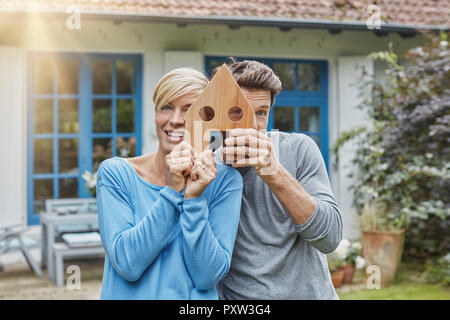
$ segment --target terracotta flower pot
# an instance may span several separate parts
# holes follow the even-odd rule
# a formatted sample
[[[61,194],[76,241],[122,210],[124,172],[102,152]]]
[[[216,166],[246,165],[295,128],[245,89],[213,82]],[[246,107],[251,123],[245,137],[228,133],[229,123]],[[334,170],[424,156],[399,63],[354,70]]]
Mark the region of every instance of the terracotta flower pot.
[[[364,257],[366,260],[366,267],[373,265],[380,267],[381,285],[382,287],[388,286],[395,276],[398,267],[400,263],[404,244],[404,230],[398,231],[363,231],[363,239]]]
[[[333,285],[335,288],[339,288],[340,287],[342,283],[344,278],[345,272],[343,268],[341,268],[337,270],[332,272],[331,275]]]
[[[344,267],[344,275],[343,284],[350,284],[352,283],[355,272],[355,267],[351,264],[349,264]]]

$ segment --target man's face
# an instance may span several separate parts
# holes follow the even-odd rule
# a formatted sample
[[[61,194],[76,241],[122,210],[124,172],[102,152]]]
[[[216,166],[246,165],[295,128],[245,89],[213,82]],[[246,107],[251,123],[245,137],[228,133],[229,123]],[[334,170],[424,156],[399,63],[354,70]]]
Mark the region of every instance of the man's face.
[[[241,87],[243,93],[249,102],[253,109],[255,113],[255,122],[253,128],[257,130],[262,130],[260,129],[266,130],[267,128],[270,108],[271,102],[271,94],[270,90],[260,89],[245,88]]]

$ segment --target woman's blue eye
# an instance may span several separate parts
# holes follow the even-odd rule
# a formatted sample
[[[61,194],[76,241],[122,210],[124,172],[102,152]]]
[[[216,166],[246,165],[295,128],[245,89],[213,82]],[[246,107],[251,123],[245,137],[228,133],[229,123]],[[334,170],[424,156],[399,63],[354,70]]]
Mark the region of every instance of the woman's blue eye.
[[[168,105],[166,105],[162,107],[161,110],[171,110],[172,108]]]

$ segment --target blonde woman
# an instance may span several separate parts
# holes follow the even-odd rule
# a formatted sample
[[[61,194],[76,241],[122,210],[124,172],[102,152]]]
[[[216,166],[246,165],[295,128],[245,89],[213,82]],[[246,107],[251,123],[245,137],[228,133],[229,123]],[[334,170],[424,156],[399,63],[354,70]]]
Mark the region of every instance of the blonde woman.
[[[98,170],[97,192],[100,234],[106,253],[101,299],[218,299],[216,285],[228,272],[239,220],[242,191],[242,178],[236,170],[221,164],[215,164],[212,152],[207,150],[201,155],[196,154],[188,143],[183,141],[185,122],[185,112],[208,84],[207,78],[200,72],[187,68],[171,70],[157,84],[153,97],[156,111],[155,122],[159,145],[157,152],[127,159],[116,157],[103,161]]]

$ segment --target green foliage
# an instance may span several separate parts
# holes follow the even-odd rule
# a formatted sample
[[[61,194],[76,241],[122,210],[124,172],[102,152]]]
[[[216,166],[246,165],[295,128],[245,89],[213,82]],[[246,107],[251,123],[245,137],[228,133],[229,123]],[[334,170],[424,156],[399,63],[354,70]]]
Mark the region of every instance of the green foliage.
[[[425,252],[436,255],[440,251],[448,252],[450,248],[449,234],[445,231],[450,221],[450,145],[450,53],[447,41],[447,34],[441,33],[440,37],[430,37],[427,45],[410,50],[406,56],[406,66],[399,65],[397,55],[391,51],[371,53],[370,58],[383,61],[388,65],[386,69],[387,81],[378,84],[372,76],[365,74],[360,86],[361,108],[366,111],[370,123],[364,128],[359,127],[343,133],[339,138],[333,149],[336,159],[340,148],[348,141],[353,140],[356,144],[356,151],[353,163],[357,169],[349,175],[356,181],[351,188],[355,206],[365,222],[373,229],[394,229],[407,228],[405,243],[406,251]],[[437,224],[429,223],[436,220]]]
[[[426,265],[426,278],[428,282],[433,283],[440,283],[445,286],[450,286],[450,254],[447,255],[438,259],[434,261],[434,259],[428,261]]]

